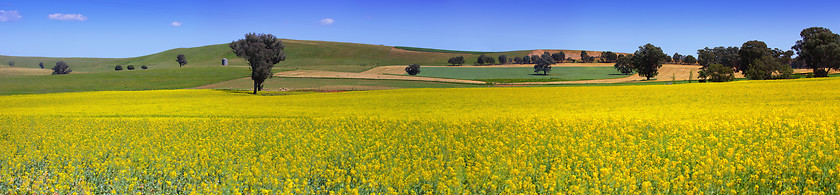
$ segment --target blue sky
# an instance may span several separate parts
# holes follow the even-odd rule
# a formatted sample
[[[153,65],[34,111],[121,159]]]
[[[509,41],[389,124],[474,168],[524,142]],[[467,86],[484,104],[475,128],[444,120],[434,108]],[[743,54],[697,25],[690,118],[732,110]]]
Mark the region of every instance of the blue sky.
[[[174,48],[192,47],[231,42],[250,32],[269,33],[288,39],[317,40],[478,51],[501,51],[535,49],[576,49],[604,51],[634,52],[640,44],[651,43],[662,48],[669,55],[676,52],[695,55],[698,48],[720,46],[738,46],[749,40],[763,40],[770,46],[788,50],[799,38],[799,32],[806,27],[821,26],[840,32],[840,1],[641,1],[613,0],[591,1],[578,0],[570,1],[500,1],[490,0],[474,1],[436,0],[414,1],[408,0],[374,1],[353,0],[341,1],[248,1],[195,0],[175,1],[141,0],[57,0],[49,1],[27,0],[0,0],[0,55],[64,57],[130,57],[146,55]]]

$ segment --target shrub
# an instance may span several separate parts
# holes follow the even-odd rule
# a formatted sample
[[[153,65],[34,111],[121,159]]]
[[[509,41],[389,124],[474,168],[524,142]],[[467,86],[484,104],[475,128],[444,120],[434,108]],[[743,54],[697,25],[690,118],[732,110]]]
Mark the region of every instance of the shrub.
[[[135,69],[134,65],[128,65],[126,68],[129,70],[134,70]]]
[[[143,65],[142,64],[141,69],[145,70],[149,68],[145,65]]]
[[[115,68],[115,71],[119,71],[123,70],[123,67],[120,65],[116,65],[118,66],[115,66],[114,70]]]

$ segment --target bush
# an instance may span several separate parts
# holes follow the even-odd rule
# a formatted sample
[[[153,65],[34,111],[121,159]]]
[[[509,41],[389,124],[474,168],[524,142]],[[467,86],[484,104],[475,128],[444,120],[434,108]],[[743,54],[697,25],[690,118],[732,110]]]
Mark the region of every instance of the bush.
[[[145,65],[143,65],[142,64],[141,69],[145,70],[149,68]]]
[[[115,66],[114,70],[115,68],[115,71],[119,71],[123,70],[123,67],[120,65],[116,65],[118,66]]]
[[[132,65],[128,65],[127,68],[129,70],[133,70],[136,68]]]
[[[420,66],[417,64],[412,64],[405,68],[405,71],[410,75],[417,75],[420,71]]]

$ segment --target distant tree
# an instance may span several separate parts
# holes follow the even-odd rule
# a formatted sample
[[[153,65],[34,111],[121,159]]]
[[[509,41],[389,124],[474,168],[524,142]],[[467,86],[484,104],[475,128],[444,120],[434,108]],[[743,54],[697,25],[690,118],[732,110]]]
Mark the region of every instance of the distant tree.
[[[283,50],[284,46],[281,40],[277,39],[274,35],[268,34],[260,34],[250,33],[245,35],[245,39],[241,39],[233,42],[229,45],[237,56],[244,58],[248,61],[252,71],[251,77],[254,82],[254,89],[253,93],[256,94],[258,90],[262,90],[264,81],[272,76],[271,70],[275,64],[285,60],[286,56]]]
[[[539,57],[534,59],[536,59],[534,67],[534,73],[543,72],[543,75],[547,75],[547,73],[551,71],[551,66],[553,63],[553,59],[549,56],[551,55],[542,55],[547,57]]]
[[[72,71],[67,64],[63,61],[58,61],[55,66],[52,68],[53,72],[52,74],[55,75],[68,74]]]
[[[561,51],[558,53],[552,54],[552,57],[556,63],[563,63],[566,57],[565,58],[565,53]]]
[[[695,57],[691,55],[687,55],[683,60],[684,65],[685,64],[690,64],[688,65],[695,64],[697,61]]]
[[[536,64],[537,62],[537,58],[541,58],[540,57],[539,55],[533,55],[529,58],[531,59],[531,63]]]
[[[634,70],[631,63],[632,61],[632,56],[626,56],[622,54],[623,55],[619,55],[614,66],[614,68],[623,74],[627,75],[631,74],[635,71]]]
[[[176,61],[178,62],[180,67],[181,67],[187,64],[187,59],[186,61],[185,55],[181,54],[180,53],[177,57]]]
[[[486,62],[485,61],[487,57],[483,54],[481,54],[477,59],[476,63],[479,65],[484,65]]]
[[[522,58],[522,64],[531,64],[532,62],[531,57],[529,56],[525,56],[523,57]]]
[[[15,64],[15,62],[13,61],[8,61],[8,65],[11,67],[13,67]]]
[[[508,59],[506,55],[501,55],[498,57],[499,63],[500,64],[504,64],[508,62]]]
[[[127,65],[126,69],[127,67],[127,70],[134,70],[135,69],[134,65]]]
[[[464,64],[464,57],[462,56],[456,56],[458,57],[453,57],[448,60],[448,63],[452,64],[454,66],[459,66],[463,64]]]
[[[728,67],[720,64],[711,64],[704,70],[699,71],[699,78],[704,81],[708,79],[709,81],[714,82],[726,82],[734,80],[734,70],[732,67]]]
[[[572,59],[574,58],[568,57],[567,57],[566,61],[573,63],[576,63],[576,60]]]
[[[616,54],[610,51],[605,51],[607,52],[602,52],[599,58],[601,62],[606,63],[615,63],[618,57]]]
[[[580,55],[581,59],[584,63],[589,63],[590,61],[589,62],[590,57],[586,51],[581,51]]]
[[[641,47],[634,54],[632,58],[631,63],[634,68],[639,74],[639,75],[647,78],[647,80],[658,75],[658,69],[661,68],[663,62],[666,55],[662,52],[661,48],[655,46],[649,43]]]
[[[145,70],[149,68],[145,65],[143,65],[142,64],[141,69]]]
[[[682,61],[683,57],[683,56],[678,53],[675,53],[672,57],[672,61],[677,64],[678,64]]]
[[[43,62],[39,62],[39,66],[42,70],[43,69],[45,68]]]
[[[120,65],[116,65],[118,66],[115,66],[114,70],[115,68],[115,71],[119,71],[123,70],[123,67]]]
[[[485,62],[489,65],[495,65],[496,63],[495,58],[491,57],[487,56],[489,57],[486,57]]]
[[[517,64],[522,64],[522,57],[518,56],[516,56],[515,58],[514,56],[513,62]]]
[[[801,57],[807,66],[812,69],[815,77],[827,77],[828,73],[831,69],[840,70],[840,35],[834,33],[829,29],[821,27],[811,27],[801,31],[800,35],[802,39],[796,42],[792,49],[796,50],[797,55]]]
[[[410,75],[418,75],[416,74],[420,73],[420,66],[417,64],[412,64],[405,68],[406,73],[408,73]]]
[[[672,57],[668,55],[666,55],[664,60],[666,64],[667,63],[671,63],[672,61]]]

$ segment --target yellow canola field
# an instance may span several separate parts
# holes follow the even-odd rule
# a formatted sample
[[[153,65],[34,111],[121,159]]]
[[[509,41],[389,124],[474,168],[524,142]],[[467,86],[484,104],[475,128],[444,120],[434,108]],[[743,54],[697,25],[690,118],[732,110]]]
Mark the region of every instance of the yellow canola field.
[[[492,88],[468,89],[420,89],[271,96],[256,96],[209,90],[182,90],[66,93],[33,95],[0,96],[0,193],[71,194],[75,193],[230,194],[534,194],[665,193],[688,194],[840,194],[840,78],[645,86]]]

